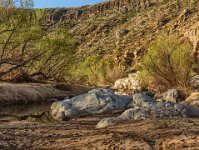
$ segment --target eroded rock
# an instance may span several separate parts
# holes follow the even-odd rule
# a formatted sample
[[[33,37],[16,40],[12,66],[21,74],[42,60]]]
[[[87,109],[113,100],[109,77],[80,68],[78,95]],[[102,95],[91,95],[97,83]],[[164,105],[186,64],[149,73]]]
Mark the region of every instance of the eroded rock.
[[[101,114],[106,112],[110,112],[114,110],[121,110],[128,109],[120,115],[121,116],[102,119],[96,126],[98,128],[103,128],[112,125],[114,125],[120,122],[131,120],[142,120],[150,118],[172,118],[195,117],[199,117],[199,109],[196,108],[189,105],[183,104],[177,104],[174,102],[170,102],[163,100],[157,101],[144,93],[140,93],[134,94],[132,99],[130,96],[126,96],[116,95],[113,91],[106,89],[94,89],[85,94],[80,95],[60,102],[55,102],[51,107],[52,112],[51,113],[55,120],[61,121],[73,118],[77,116],[91,115],[96,114]]]
[[[80,95],[60,102],[55,102],[51,107],[52,112],[52,116],[57,120],[62,121],[60,120],[65,120],[79,116],[97,114],[104,113],[113,110],[121,110],[126,109],[130,107],[132,102],[132,98],[128,96],[123,96],[114,94],[111,90],[103,89],[94,89],[85,94]]]
[[[155,102],[155,100],[151,97],[141,93],[137,93],[139,94],[134,94],[133,97],[133,104],[135,104],[135,105],[140,107],[147,108],[154,104]]]
[[[114,125],[120,122],[131,120],[144,120],[148,118],[174,118],[193,117],[199,117],[199,109],[193,107],[188,105],[182,104],[177,104],[172,102],[160,101],[156,101],[154,100],[150,97],[143,94],[135,94],[133,97],[133,104],[132,108],[129,109],[122,113],[120,116],[111,118],[106,118],[101,120],[96,126],[96,128],[104,128],[108,126]]]
[[[199,100],[199,92],[197,90],[196,92],[192,92],[189,97],[186,98],[185,102],[188,103],[193,102],[191,101]]]
[[[128,93],[128,90],[141,90],[141,85],[138,79],[137,78],[137,74],[135,73],[131,73],[133,74],[129,74],[127,78],[123,78],[116,80],[114,86],[112,88],[118,91],[116,92],[119,94],[127,95],[129,94],[124,92],[127,91]]]
[[[170,89],[163,94],[163,98],[164,100],[176,103],[180,102],[179,101],[179,91],[176,89]]]
[[[189,80],[191,81],[189,82],[191,87],[194,88],[199,88],[199,75],[197,75],[193,77]]]
[[[185,100],[185,103],[191,104],[190,105],[195,107],[199,107],[199,92],[198,91],[196,92],[191,93],[189,97]]]

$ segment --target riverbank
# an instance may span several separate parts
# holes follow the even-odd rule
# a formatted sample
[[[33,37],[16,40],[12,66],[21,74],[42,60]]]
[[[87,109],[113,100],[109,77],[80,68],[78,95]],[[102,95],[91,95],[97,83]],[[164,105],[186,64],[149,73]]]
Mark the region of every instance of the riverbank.
[[[52,83],[54,84],[47,83],[49,84],[31,83],[21,83],[17,84],[1,82],[0,85],[0,105],[8,105],[19,104],[38,103],[47,102],[51,101],[62,100],[66,97],[70,97],[78,95],[86,92],[92,89],[84,86],[72,85],[62,84],[58,84]]]

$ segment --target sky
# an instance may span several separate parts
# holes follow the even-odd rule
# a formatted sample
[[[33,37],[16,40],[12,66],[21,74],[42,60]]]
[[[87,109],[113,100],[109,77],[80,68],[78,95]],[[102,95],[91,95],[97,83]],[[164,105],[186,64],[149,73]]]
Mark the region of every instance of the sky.
[[[34,0],[34,7],[37,8],[49,8],[64,7],[77,7],[85,5],[94,4],[105,1],[106,0]]]

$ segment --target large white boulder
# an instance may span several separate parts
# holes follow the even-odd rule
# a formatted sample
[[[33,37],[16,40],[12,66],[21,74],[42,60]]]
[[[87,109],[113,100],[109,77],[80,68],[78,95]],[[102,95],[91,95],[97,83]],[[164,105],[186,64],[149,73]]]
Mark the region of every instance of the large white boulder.
[[[51,107],[51,113],[54,119],[59,120],[65,120],[76,117],[77,116],[88,115],[104,113],[113,110],[121,110],[126,109],[130,107],[132,102],[132,98],[128,96],[123,96],[114,94],[111,90],[105,89],[94,89],[85,94],[80,95],[72,98],[71,99],[67,99],[63,101],[53,103]]]

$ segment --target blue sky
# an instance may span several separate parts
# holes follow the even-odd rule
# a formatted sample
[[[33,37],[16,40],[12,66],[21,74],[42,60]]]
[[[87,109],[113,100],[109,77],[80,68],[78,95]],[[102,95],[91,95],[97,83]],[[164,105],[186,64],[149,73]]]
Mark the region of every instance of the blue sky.
[[[37,8],[49,8],[64,7],[77,7],[85,5],[94,4],[105,1],[106,0],[34,0],[34,7]]]

